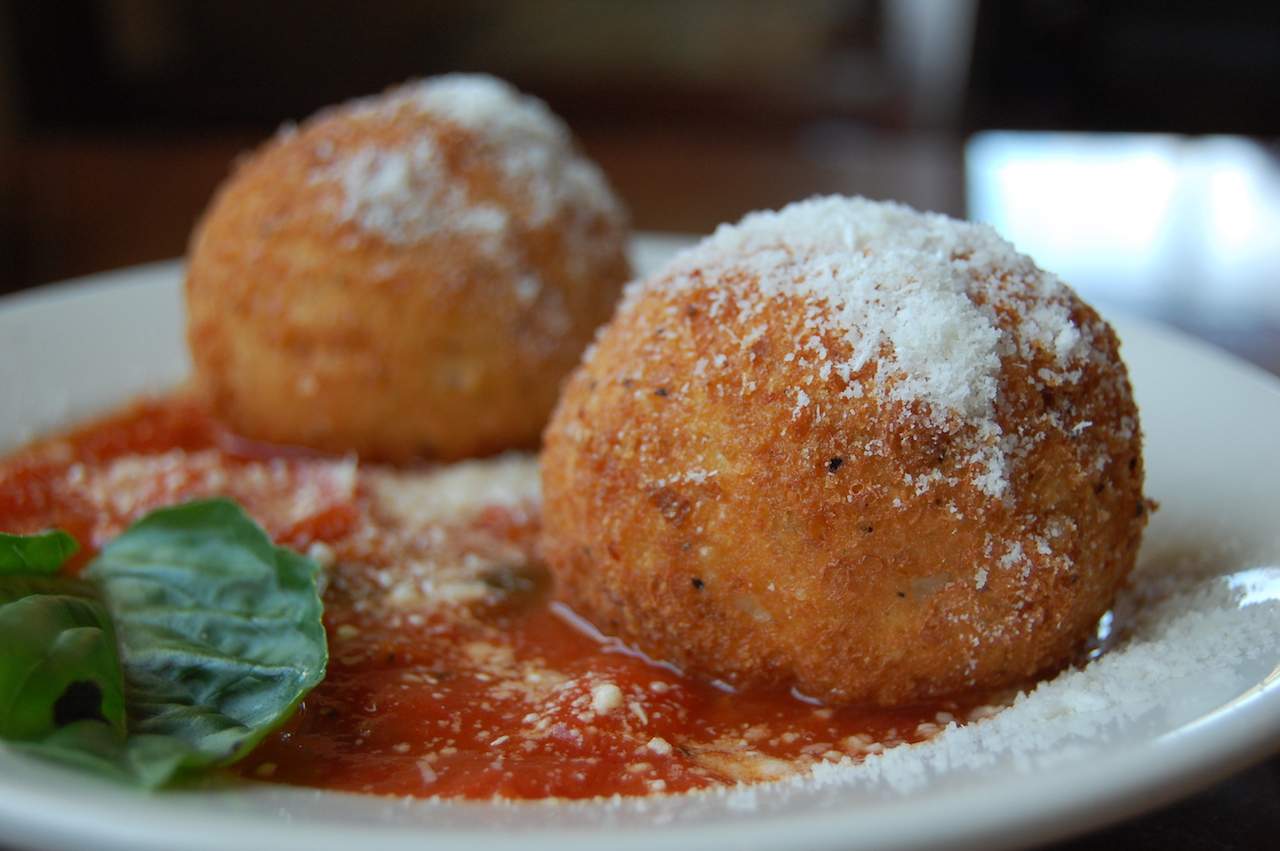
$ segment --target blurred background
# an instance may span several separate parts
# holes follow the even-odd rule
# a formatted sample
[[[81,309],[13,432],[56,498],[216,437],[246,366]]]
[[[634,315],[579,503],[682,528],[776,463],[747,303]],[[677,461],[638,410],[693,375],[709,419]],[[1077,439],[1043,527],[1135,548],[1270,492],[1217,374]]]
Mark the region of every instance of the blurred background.
[[[1153,316],[1207,338],[1278,372],[1280,362],[1280,3],[1070,2],[1063,0],[740,0],[381,2],[134,0],[0,2],[0,291],[182,254],[191,226],[234,157],[257,144],[283,122],[301,119],[320,107],[413,77],[454,70],[485,70],[508,78],[563,115],[627,201],[638,229],[705,233],[721,222],[816,193],[860,193],[988,222],[1102,306]]]
[[[182,254],[190,229],[232,161],[287,121],[300,120],[318,108],[410,78],[455,70],[490,71],[543,98],[565,118],[626,200],[638,229],[705,233],[721,222],[816,193],[859,193],[987,222],[1102,306],[1169,322],[1280,373],[1280,3],[1065,0],[740,0],[381,2],[198,0],[0,1],[0,292]],[[1280,760],[1274,759],[1171,809],[1075,843],[1072,847],[1187,848],[1270,847],[1280,830]]]

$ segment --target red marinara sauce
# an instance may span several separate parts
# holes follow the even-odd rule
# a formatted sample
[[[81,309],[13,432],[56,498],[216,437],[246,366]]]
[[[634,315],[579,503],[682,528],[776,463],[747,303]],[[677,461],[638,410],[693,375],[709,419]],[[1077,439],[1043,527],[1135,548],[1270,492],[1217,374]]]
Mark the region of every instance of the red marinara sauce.
[[[446,467],[395,470],[239,440],[190,399],[178,396],[141,402],[65,435],[41,440],[0,461],[0,529],[20,533],[61,526],[84,547],[72,571],[140,514],[164,505],[215,494],[235,497],[279,541],[308,553],[326,566],[325,615],[331,658],[326,678],[307,698],[294,717],[241,764],[240,773],[257,779],[324,788],[395,795],[527,799],[659,794],[790,776],[822,761],[857,760],[888,747],[921,740],[974,711],[981,699],[890,710],[823,707],[788,693],[739,693],[690,679],[594,632],[557,603],[536,554],[537,504],[518,484],[537,477],[533,459],[510,458]]]

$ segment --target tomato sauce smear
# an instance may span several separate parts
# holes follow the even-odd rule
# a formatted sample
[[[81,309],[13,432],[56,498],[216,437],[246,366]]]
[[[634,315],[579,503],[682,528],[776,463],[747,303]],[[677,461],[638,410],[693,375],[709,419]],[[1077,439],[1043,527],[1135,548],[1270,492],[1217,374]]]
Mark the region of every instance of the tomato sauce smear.
[[[825,761],[859,760],[884,749],[917,742],[983,711],[991,695],[892,710],[823,706],[788,692],[741,692],[688,678],[601,635],[554,600],[554,590],[535,553],[538,521],[536,461],[518,456],[439,467],[396,469],[239,440],[190,399],[174,396],[141,402],[74,431],[34,443],[0,461],[0,530],[25,533],[56,526],[71,532],[84,547],[72,570],[144,512],[166,505],[219,494],[237,499],[277,540],[309,554],[325,567],[325,618],[331,657],[327,675],[290,720],[236,768],[255,780],[396,796],[531,799],[663,794],[789,777]]]

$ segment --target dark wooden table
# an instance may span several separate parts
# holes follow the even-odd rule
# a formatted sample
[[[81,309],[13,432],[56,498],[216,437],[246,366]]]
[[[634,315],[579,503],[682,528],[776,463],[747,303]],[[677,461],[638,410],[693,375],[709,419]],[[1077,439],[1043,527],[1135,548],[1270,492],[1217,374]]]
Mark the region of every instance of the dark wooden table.
[[[182,254],[191,225],[234,156],[254,143],[255,133],[211,137],[49,138],[28,140],[0,153],[0,218],[0,291]],[[956,140],[885,137],[840,127],[819,127],[805,133],[735,139],[713,134],[622,131],[581,127],[585,147],[602,165],[631,208],[636,229],[700,233],[757,207],[774,207],[814,193],[854,193],[903,200],[916,206],[961,216],[965,214],[964,145]],[[1243,849],[1276,847],[1280,833],[1280,758],[1272,757],[1177,804],[1057,846],[1075,851],[1118,847],[1140,849]],[[1128,309],[1169,322],[1280,375],[1280,329],[1243,305],[1233,314],[1206,319],[1161,299],[1158,294]]]

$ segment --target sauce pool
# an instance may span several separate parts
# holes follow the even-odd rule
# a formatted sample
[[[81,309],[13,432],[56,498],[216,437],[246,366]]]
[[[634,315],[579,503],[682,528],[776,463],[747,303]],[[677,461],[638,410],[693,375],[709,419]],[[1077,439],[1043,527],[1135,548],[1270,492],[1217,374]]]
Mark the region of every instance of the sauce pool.
[[[147,510],[212,494],[235,497],[277,540],[311,555],[326,566],[325,617],[331,656],[326,678],[305,700],[294,717],[236,768],[247,778],[315,787],[402,796],[530,799],[662,794],[791,776],[824,761],[857,760],[883,749],[924,740],[951,722],[960,723],[987,700],[974,698],[892,710],[824,707],[785,692],[736,693],[685,677],[593,632],[559,604],[536,554],[537,502],[497,487],[514,476],[537,476],[531,458],[396,470],[238,440],[195,402],[178,396],[141,402],[75,431],[34,443],[0,462],[0,529],[21,534],[59,526],[78,538],[83,549],[69,569],[77,570],[108,540]],[[478,495],[458,508],[450,492],[464,474]],[[447,503],[451,510],[422,514],[419,507]]]

